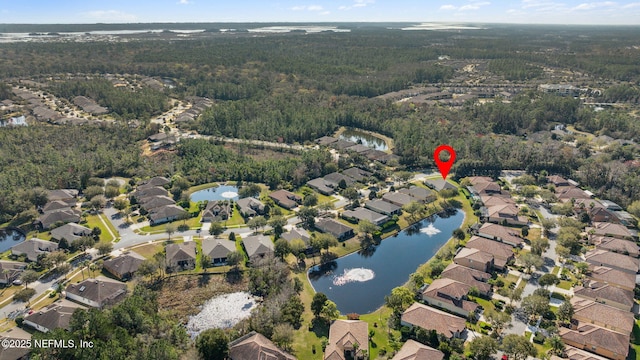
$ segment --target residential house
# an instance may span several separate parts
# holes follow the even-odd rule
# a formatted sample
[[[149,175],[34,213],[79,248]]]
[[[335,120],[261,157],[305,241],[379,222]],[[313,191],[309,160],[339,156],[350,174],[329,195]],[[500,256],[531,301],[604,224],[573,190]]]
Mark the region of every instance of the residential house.
[[[26,316],[23,323],[41,332],[46,333],[58,328],[61,328],[67,330],[69,329],[70,320],[75,310],[79,308],[85,309],[85,307],[67,300],[63,300],[60,302],[56,302],[38,311]]]
[[[484,176],[472,176],[467,178],[472,185],[476,185],[482,183],[494,182],[494,179],[490,177]]]
[[[233,206],[231,201],[227,200],[221,200],[219,201],[209,201],[203,211],[201,222],[208,222],[225,221],[231,218],[233,210]]]
[[[515,200],[509,196],[499,196],[481,195],[480,200],[485,207],[488,208],[495,206],[508,205],[516,205]]]
[[[135,198],[138,202],[142,202],[142,199],[155,196],[164,196],[168,195],[168,191],[164,187],[156,186],[152,186],[150,187],[146,187],[141,189],[139,188],[130,195]]]
[[[589,235],[593,235],[608,236],[623,239],[637,239],[638,235],[636,231],[631,230],[620,224],[606,223],[598,222],[594,222],[592,227],[586,227],[585,230]]]
[[[612,211],[613,217],[613,218],[611,222],[620,223],[625,226],[630,227],[637,227],[637,221],[635,217],[626,211]]]
[[[519,210],[516,205],[508,204],[505,205],[500,205],[492,206],[487,208],[487,216],[486,221],[499,224],[522,225],[527,225],[529,221],[525,216],[518,216]]]
[[[391,360],[444,360],[444,353],[438,350],[425,345],[413,340],[409,339],[404,344]]]
[[[290,243],[295,239],[300,239],[306,244],[304,245],[310,246],[310,241],[311,237],[310,235],[305,229],[301,228],[293,228],[293,229],[280,235],[280,238],[284,239]]]
[[[39,207],[39,212],[43,214],[59,210],[65,210],[70,209],[72,205],[62,200],[53,200],[55,201],[50,201],[40,208]]]
[[[156,176],[144,182],[139,186],[138,185],[138,189],[142,188],[159,187],[164,187],[169,186],[171,182],[168,178],[160,176]]]
[[[149,212],[151,212],[155,209],[163,207],[169,205],[174,205],[177,203],[173,199],[165,195],[156,195],[154,196],[146,197],[139,200],[140,206]]]
[[[492,181],[490,182],[480,182],[468,187],[469,191],[473,194],[477,196],[481,196],[486,195],[490,196],[502,194],[502,190],[499,184]]]
[[[359,168],[353,167],[352,167],[342,171],[343,174],[353,179],[358,182],[363,182],[373,175],[374,174],[370,172]]]
[[[62,201],[66,203],[71,205],[76,203],[80,191],[73,189],[56,189],[54,190],[48,190],[47,200],[51,202],[52,201]]]
[[[597,249],[601,249],[625,255],[631,256],[635,258],[640,257],[640,247],[633,241],[625,240],[611,237],[601,236],[589,236],[588,243],[595,245]]]
[[[119,281],[101,277],[100,279],[88,279],[78,283],[68,285],[65,290],[66,298],[88,306],[101,309],[106,306],[115,304],[125,298],[127,291],[127,285]]]
[[[629,334],[623,334],[596,326],[591,324],[587,324],[579,323],[575,329],[569,329],[562,327],[559,330],[559,334],[562,340],[566,345],[571,346],[614,360],[624,360],[628,357],[630,338]]]
[[[415,186],[410,186],[412,187],[399,189],[398,192],[408,195],[412,197],[421,203],[429,203],[434,201],[437,199],[437,195],[432,191],[421,187]]]
[[[328,233],[336,237],[340,241],[348,239],[354,236],[354,230],[350,227],[339,222],[334,219],[324,218],[316,221],[315,226],[319,231],[324,233]]]
[[[181,269],[185,270],[190,269],[194,269],[196,265],[196,243],[193,241],[187,241],[187,242],[171,244],[167,245],[165,249],[166,257],[166,265],[168,269]]]
[[[341,182],[342,182],[343,180],[347,187],[348,186],[352,186],[355,182],[356,181],[352,178],[343,174],[337,172],[333,172],[333,173],[328,174],[323,177],[325,181],[329,184],[329,186],[333,187],[334,189],[339,187]]]
[[[574,296],[590,300],[614,307],[626,311],[630,311],[635,303],[634,300],[634,291],[623,289],[615,286],[593,281],[585,281],[583,286],[578,286],[574,287],[573,292]]]
[[[145,259],[144,257],[133,251],[128,251],[114,258],[104,261],[103,266],[106,271],[121,280],[125,281],[132,278],[134,274]]]
[[[447,278],[440,278],[435,280],[424,289],[421,294],[421,299],[428,304],[448,311],[461,316],[466,317],[476,312],[479,305],[466,299],[471,288],[469,285]]]
[[[559,200],[564,203],[571,201],[573,199],[590,199],[593,197],[588,193],[577,187],[573,186],[569,186],[567,187],[562,187],[556,188],[556,195]]]
[[[210,237],[205,237],[202,242],[202,248],[203,254],[209,258],[211,264],[215,266],[226,265],[228,254],[232,252],[236,251],[236,246],[235,242],[229,240],[223,239],[218,239]]]
[[[443,335],[446,339],[458,338],[462,337],[465,332],[465,319],[423,304],[416,302],[403,312],[401,319],[401,325],[411,327],[416,326],[426,330],[434,330],[439,334]]]
[[[574,312],[573,319],[586,323],[595,325],[618,332],[625,334],[631,334],[635,323],[635,319],[632,312],[626,311],[590,300],[577,297],[573,297],[570,301],[574,308]]]
[[[342,139],[338,139],[338,140],[328,145],[332,148],[339,150],[343,150],[352,146],[356,145],[356,143],[351,141],[349,141]]]
[[[345,219],[357,222],[364,220],[371,222],[375,225],[379,226],[390,220],[388,216],[362,207],[359,207],[353,210],[347,210],[343,212],[341,216]]]
[[[259,235],[249,236],[242,239],[242,243],[249,258],[253,262],[265,257],[274,253],[274,244],[270,237],[261,234]]]
[[[51,230],[51,238],[60,241],[61,239],[65,239],[69,242],[71,242],[82,237],[89,236],[92,234],[92,230],[84,226],[79,225],[75,223],[69,223]]]
[[[228,356],[229,360],[246,360],[253,359],[276,360],[297,360],[294,356],[279,349],[276,345],[263,335],[262,335],[253,331],[229,343],[229,352]]]
[[[321,146],[326,146],[336,142],[337,140],[338,142],[338,138],[328,136],[324,136],[315,140],[316,144],[320,145]]]
[[[368,354],[369,349],[368,326],[366,322],[358,320],[335,320],[331,325],[329,331],[329,337],[327,346],[324,355],[324,360],[343,360],[347,359],[362,360],[367,359],[369,355],[365,355],[365,350]]]
[[[30,358],[31,348],[29,347],[4,347],[0,346],[0,359],[5,360],[25,360]],[[8,340],[9,341],[14,341],[14,343],[24,343],[28,340],[31,340],[32,335],[24,330],[18,327],[14,327],[1,333],[0,334],[0,341]]]
[[[476,236],[472,236],[465,246],[468,248],[481,250],[486,253],[492,254],[494,258],[494,267],[502,271],[506,269],[508,264],[512,263],[515,259],[515,255],[513,251],[513,247],[507,244],[481,237]]]
[[[58,244],[54,242],[33,238],[15,245],[11,248],[12,252],[12,255],[20,256],[21,255],[26,255],[27,260],[33,262],[37,261],[40,254],[52,252],[58,250]]]
[[[605,209],[612,211],[622,211],[623,209],[622,207],[614,202],[607,200],[605,200],[600,201],[600,202]]]
[[[631,273],[636,274],[640,268],[640,261],[639,259],[601,249],[594,249],[589,251],[585,255],[585,260],[586,262],[595,266],[606,266],[618,270]]]
[[[567,358],[562,358],[552,354],[551,360],[560,360],[564,359],[573,360],[610,360],[603,357],[574,347],[566,345],[565,347],[564,354]]]
[[[594,207],[589,209],[588,212],[589,217],[592,222],[619,223],[618,219],[609,211],[602,207],[598,207],[594,206]]]
[[[275,203],[280,206],[290,210],[297,207],[298,205],[302,204],[302,197],[286,190],[277,190],[268,195],[269,197],[274,200]]]
[[[440,275],[442,279],[451,279],[465,284],[478,290],[479,293],[485,296],[490,296],[492,290],[492,286],[486,282],[491,279],[491,275],[488,273],[480,271],[453,263],[450,263]]]
[[[324,180],[324,178],[316,178],[306,182],[307,185],[311,188],[324,195],[328,196],[334,193],[334,188],[331,186],[334,185]]]
[[[553,184],[556,188],[561,187],[567,187],[572,185],[567,180],[560,176],[556,175],[550,175],[552,176],[547,176],[547,182]]]
[[[418,199],[404,193],[398,192],[388,192],[384,194],[381,199],[397,206],[402,207],[412,202],[419,202]]]
[[[636,285],[636,275],[618,270],[605,266],[599,266],[589,265],[589,274],[588,276],[592,279],[625,289],[633,291]]]
[[[502,242],[510,245],[516,247],[521,247],[525,240],[521,237],[521,231],[500,225],[490,223],[486,223],[481,226],[477,232],[478,236]]]
[[[180,218],[180,217],[188,215],[187,211],[185,211],[182,207],[175,205],[167,205],[162,207],[156,208],[148,214],[148,217],[152,226],[168,222],[174,221]]]
[[[400,215],[402,214],[402,208],[389,202],[379,199],[374,200],[370,200],[365,203],[365,208],[373,211],[377,213],[387,215],[387,216]]]
[[[464,247],[466,248],[461,248],[454,258],[454,263],[474,269],[479,271],[486,272],[490,272],[494,265],[494,258],[492,254],[476,249],[472,249]]]
[[[360,153],[358,154],[363,153],[369,151],[371,148],[365,145],[361,144],[357,144],[344,149],[346,151]]]
[[[1,273],[0,278],[0,284],[7,285],[11,284],[15,280],[19,278],[19,277],[27,266],[26,263],[11,261],[0,260],[0,269]]]
[[[248,197],[237,200],[236,204],[242,216],[247,217],[251,217],[264,214],[264,207],[265,207],[263,203],[257,199],[252,197]]]
[[[428,179],[424,181],[424,184],[428,187],[438,192],[442,190],[449,189],[454,190],[452,189],[457,189],[457,187],[451,183],[443,179],[438,178],[436,179]]]
[[[79,210],[68,208],[64,208],[62,209],[54,210],[46,212],[39,216],[37,220],[34,221],[34,224],[44,230],[50,229],[58,224],[62,224],[66,223],[75,222],[75,223],[80,222],[81,218],[81,214]]]

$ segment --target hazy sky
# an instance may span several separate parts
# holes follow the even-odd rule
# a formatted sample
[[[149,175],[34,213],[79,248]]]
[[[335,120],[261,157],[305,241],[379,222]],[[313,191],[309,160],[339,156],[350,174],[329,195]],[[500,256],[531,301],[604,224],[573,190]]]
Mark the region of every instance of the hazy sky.
[[[625,24],[640,25],[640,0],[587,2],[570,0],[378,0],[117,0],[102,1],[82,0],[0,0],[0,23],[65,23],[128,22],[330,22],[353,21],[409,21],[526,23],[577,24]]]

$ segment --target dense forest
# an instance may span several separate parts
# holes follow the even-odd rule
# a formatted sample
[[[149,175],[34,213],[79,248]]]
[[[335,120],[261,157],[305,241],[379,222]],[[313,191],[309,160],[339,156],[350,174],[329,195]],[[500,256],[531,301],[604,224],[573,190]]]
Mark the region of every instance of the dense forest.
[[[30,79],[44,85],[43,90],[69,100],[81,94],[112,110],[110,116],[118,120],[142,119],[140,130],[132,130],[119,120],[115,125],[82,127],[38,125],[17,129],[0,129],[0,220],[4,222],[31,206],[29,191],[35,186],[84,188],[89,177],[119,175],[137,178],[160,174],[185,176],[193,184],[222,180],[262,181],[270,186],[297,186],[310,178],[335,170],[326,151],[309,151],[275,160],[257,161],[206,140],[181,141],[174,152],[163,152],[151,158],[142,155],[141,140],[159,129],[146,123],[151,116],[169,108],[169,98],[210,97],[215,104],[192,122],[179,126],[211,135],[292,143],[307,143],[334,132],[339,126],[357,127],[393,137],[401,165],[414,169],[433,166],[432,150],[441,143],[449,143],[459,152],[455,169],[459,174],[494,173],[499,169],[526,169],[533,173],[544,169],[576,178],[599,193],[624,204],[640,197],[637,168],[626,165],[638,153],[634,145],[616,144],[596,152],[583,142],[560,141],[550,137],[534,140],[533,135],[553,129],[556,124],[573,125],[576,129],[627,140],[640,138],[638,115],[620,106],[597,111],[576,99],[543,94],[529,88],[507,102],[470,101],[458,108],[424,104],[398,103],[380,94],[423,86],[436,86],[457,81],[466,76],[465,64],[477,65],[480,82],[522,85],[556,81],[548,75],[549,68],[578,76],[578,85],[603,89],[594,95],[594,101],[616,102],[633,107],[640,99],[637,36],[633,29],[621,27],[586,27],[494,26],[484,30],[455,31],[392,31],[381,26],[351,26],[351,33],[285,34],[259,37],[243,34],[219,34],[178,41],[9,43],[0,48],[0,81],[15,84],[16,79]],[[117,87],[102,77],[106,73],[171,79],[176,87],[162,91],[143,86],[134,90]],[[0,100],[10,98],[20,103],[7,85],[0,85]]]

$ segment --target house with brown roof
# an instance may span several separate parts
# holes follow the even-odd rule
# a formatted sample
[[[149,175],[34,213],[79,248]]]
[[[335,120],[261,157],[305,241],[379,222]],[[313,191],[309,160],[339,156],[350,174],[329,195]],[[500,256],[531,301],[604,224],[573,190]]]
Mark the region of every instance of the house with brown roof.
[[[500,270],[505,270],[508,264],[512,263],[515,259],[515,255],[513,251],[513,247],[507,244],[477,236],[472,236],[465,246],[468,248],[481,250],[481,251],[492,254],[494,258],[494,267]]]
[[[552,176],[547,176],[547,181],[552,184],[556,187],[566,187],[571,185],[567,180],[560,176],[556,175],[550,175]]]
[[[130,195],[140,202],[144,201],[142,199],[151,197],[156,196],[164,196],[168,195],[168,191],[164,187],[156,186],[151,186],[149,187],[139,188]]]
[[[630,338],[629,334],[623,334],[590,324],[579,323],[574,329],[570,329],[562,327],[559,330],[559,335],[565,344],[571,346],[597,354],[613,360],[624,360],[628,357]]]
[[[26,255],[27,260],[34,262],[38,260],[38,255],[45,253],[49,253],[58,250],[58,243],[53,242],[39,239],[35,238],[32,238],[16,245],[11,248],[12,255],[20,256],[21,255]]]
[[[481,201],[487,208],[495,206],[514,205],[516,204],[514,199],[509,196],[493,196],[483,195],[479,197]]]
[[[67,300],[61,300],[63,301],[56,302],[25,317],[23,323],[41,332],[46,333],[55,329],[60,328],[68,330],[71,317],[77,308],[85,309],[85,307]]]
[[[324,136],[315,140],[315,143],[322,146],[326,146],[338,141],[338,138],[328,136]]]
[[[586,262],[595,266],[606,266],[618,270],[631,273],[636,274],[640,268],[640,259],[616,253],[601,249],[594,249],[589,251],[584,255]]]
[[[501,194],[502,190],[499,184],[495,182],[491,181],[492,182],[479,182],[469,187],[470,192],[477,196],[487,195],[492,196],[492,195]]]
[[[196,264],[196,243],[192,241],[172,244],[167,245],[165,249],[166,257],[166,265],[168,269],[176,270],[181,269],[185,270],[190,269],[194,269]]]
[[[253,262],[265,257],[274,253],[274,244],[270,237],[262,234],[250,236],[242,239],[242,243],[249,258]]]
[[[128,251],[114,258],[104,261],[103,266],[106,271],[110,273],[114,276],[121,280],[125,281],[132,278],[134,274],[145,259],[145,258],[133,251]]]
[[[529,221],[525,216],[520,216],[518,206],[511,204],[507,204],[503,205],[498,205],[492,206],[487,208],[487,216],[486,221],[499,224],[520,225],[527,225]]]
[[[175,200],[166,195],[157,195],[155,196],[145,197],[139,200],[141,207],[150,212],[154,211],[153,210],[164,206],[176,204]]]
[[[218,266],[226,264],[229,253],[236,251],[236,246],[235,242],[225,239],[218,239],[211,237],[205,237],[202,241],[202,248],[203,254],[209,258],[210,262],[213,266]]]
[[[471,288],[469,285],[447,278],[441,278],[435,280],[424,289],[421,294],[421,299],[429,305],[446,310],[464,317],[476,312],[478,308],[478,304],[467,300],[467,296]]]
[[[635,323],[635,319],[633,313],[603,304],[595,302],[591,300],[578,297],[573,297],[570,301],[574,308],[574,313],[573,318],[582,322],[596,325],[607,329],[629,335],[632,331]]]
[[[227,200],[221,200],[217,201],[209,201],[203,211],[201,222],[209,222],[224,221],[230,219],[232,215],[233,209],[233,205],[231,201]]]
[[[0,273],[1,271],[0,280],[0,284],[6,285],[10,284],[15,280],[19,278],[19,277],[27,266],[27,263],[12,261],[0,260]]]
[[[112,305],[124,299],[127,292],[127,284],[118,281],[102,277],[98,279],[88,279],[78,283],[68,285],[65,290],[65,296],[66,298],[94,308],[102,308],[108,305]]]
[[[624,226],[620,224],[598,222],[594,222],[592,227],[586,227],[584,231],[591,235],[608,236],[623,239],[637,239],[638,235],[636,231],[631,230]]]
[[[277,347],[274,343],[264,336],[253,331],[228,343],[229,349],[228,359],[233,360],[246,360],[253,359],[276,360],[297,360],[294,356],[285,352]]]
[[[460,249],[454,258],[454,263],[474,269],[479,271],[486,272],[490,272],[494,265],[494,258],[492,254],[481,251],[482,250],[467,248],[466,247]]]
[[[524,239],[520,237],[521,233],[519,230],[514,229],[500,225],[496,224],[488,223],[484,223],[477,232],[477,236],[483,237],[497,241],[516,247],[520,247],[524,243]]]
[[[438,350],[425,345],[413,340],[409,339],[404,344],[402,347],[391,360],[444,360],[444,353]]]
[[[589,244],[595,245],[597,249],[601,249],[629,256],[636,258],[640,257],[640,247],[633,241],[626,240],[610,237],[592,235],[594,236],[589,236],[588,240]]]
[[[273,192],[269,194],[269,197],[274,200],[275,203],[280,206],[290,210],[295,208],[302,203],[302,197],[286,190],[281,189]]]
[[[572,360],[610,360],[606,358],[574,347],[573,346],[565,345],[565,349],[564,354],[567,358],[561,358],[555,355],[552,355],[551,360],[560,360],[565,359]]]
[[[465,319],[423,304],[416,302],[403,312],[401,319],[401,325],[411,327],[416,326],[426,330],[435,330],[438,334],[442,334],[446,339],[458,338],[462,337],[465,331]]]
[[[331,325],[329,331],[329,337],[327,346],[324,355],[324,360],[343,360],[348,359],[363,360],[369,356],[365,357],[364,350],[368,353],[369,349],[368,336],[368,323],[358,320],[335,320]]]
[[[574,287],[573,292],[574,296],[590,300],[617,308],[626,311],[631,311],[634,304],[634,291],[629,290],[606,284],[593,281],[585,281],[583,286],[578,286]]]
[[[349,220],[353,222],[368,221],[378,226],[379,226],[390,220],[389,216],[361,207],[359,207],[353,210],[346,210],[341,214],[342,218]]]
[[[565,187],[556,187],[556,196],[561,202],[565,203],[570,201],[573,199],[591,199],[592,197],[590,194],[577,187],[573,186],[569,186]]]
[[[139,184],[138,188],[162,187],[164,187],[170,185],[171,181],[167,178],[162,176],[157,176],[144,181],[140,186]]]
[[[440,275],[442,279],[451,279],[465,284],[473,288],[477,289],[479,293],[485,296],[490,296],[492,290],[492,286],[486,282],[491,279],[491,275],[487,273],[453,263],[450,263]]]
[[[589,265],[589,278],[625,289],[634,290],[636,283],[636,275],[618,270],[605,266],[599,266]]]
[[[340,241],[348,239],[354,236],[354,230],[349,226],[343,224],[333,219],[324,218],[315,222],[315,226],[319,231],[324,233],[328,233],[336,237]]]

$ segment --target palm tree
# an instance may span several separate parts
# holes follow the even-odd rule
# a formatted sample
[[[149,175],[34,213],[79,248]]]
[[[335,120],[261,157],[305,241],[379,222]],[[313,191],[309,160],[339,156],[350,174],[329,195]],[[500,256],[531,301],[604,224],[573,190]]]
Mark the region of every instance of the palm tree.
[[[549,341],[551,348],[552,353],[556,355],[561,356],[564,352],[565,348],[565,344],[564,343],[560,337],[556,335],[550,338]]]

